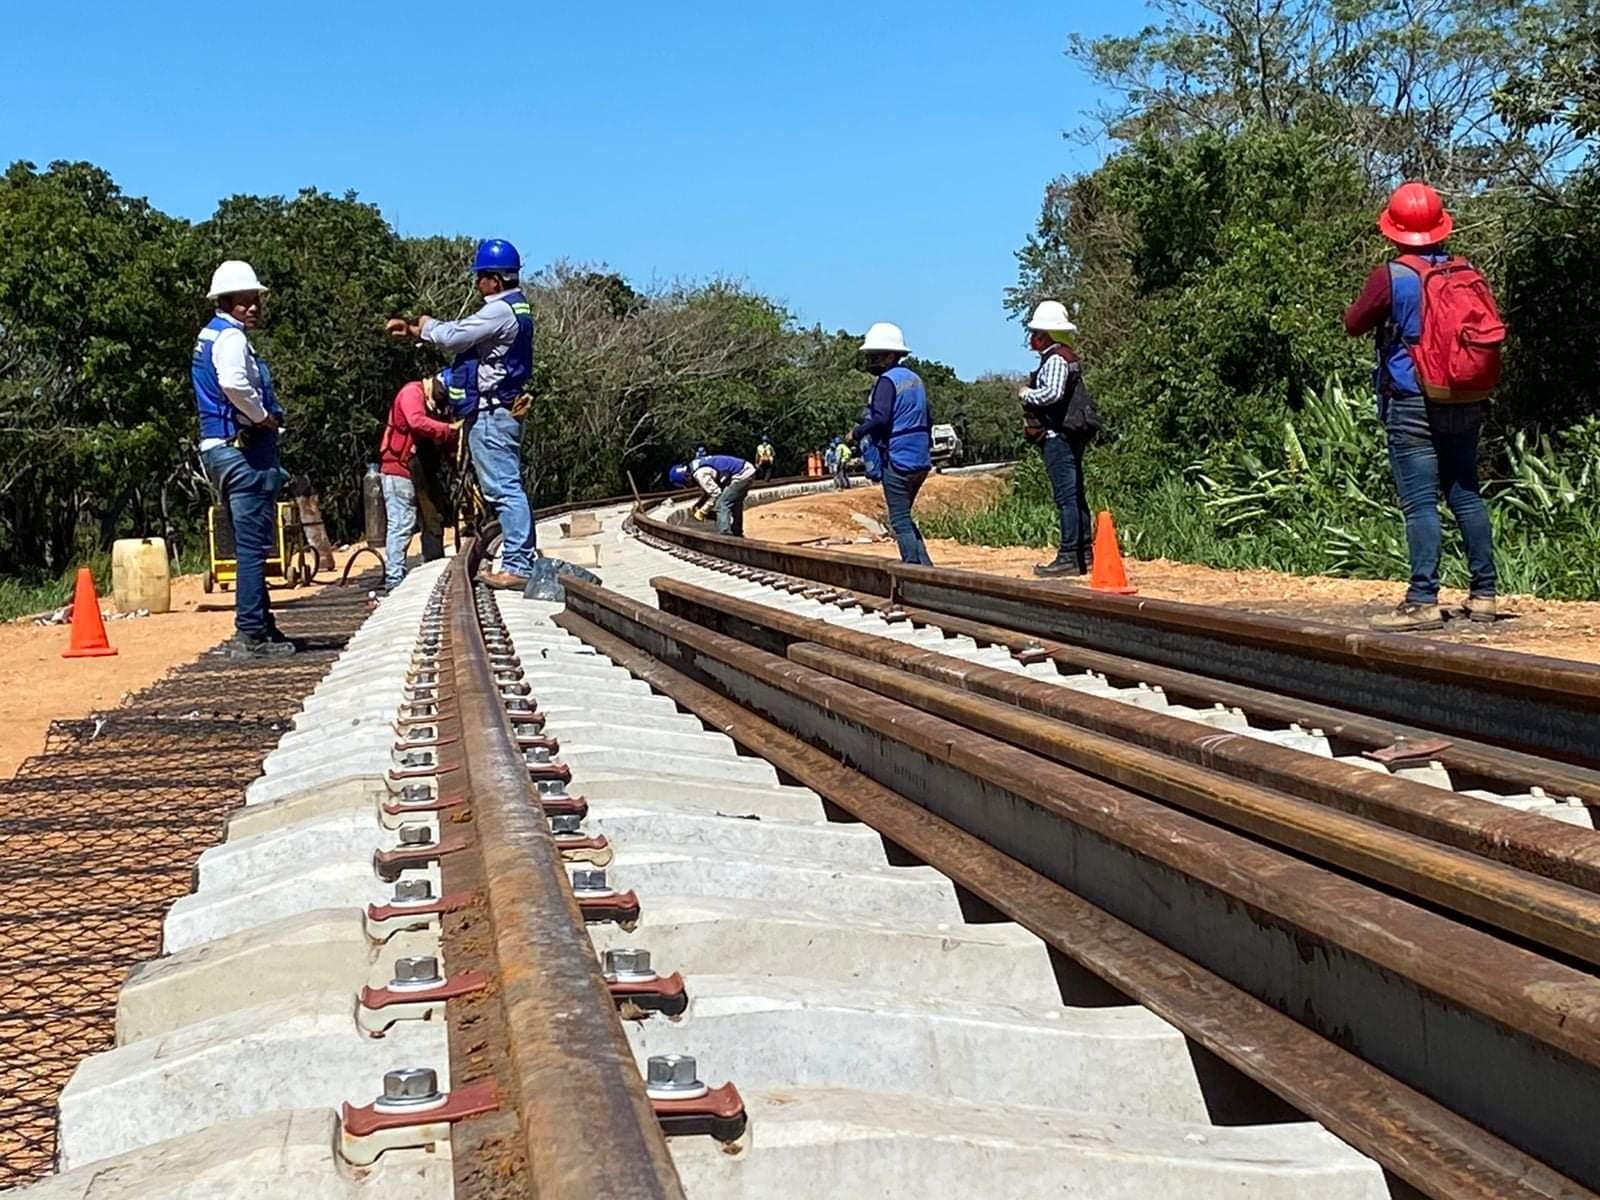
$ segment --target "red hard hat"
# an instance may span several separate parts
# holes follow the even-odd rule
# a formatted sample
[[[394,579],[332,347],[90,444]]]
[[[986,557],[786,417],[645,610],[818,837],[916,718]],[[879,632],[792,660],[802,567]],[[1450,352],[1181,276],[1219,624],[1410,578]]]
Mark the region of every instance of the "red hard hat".
[[[1404,246],[1423,247],[1438,244],[1448,237],[1453,227],[1453,219],[1444,209],[1438,193],[1428,184],[1420,182],[1406,182],[1394,191],[1385,210],[1378,218],[1378,225],[1382,233],[1391,241]]]

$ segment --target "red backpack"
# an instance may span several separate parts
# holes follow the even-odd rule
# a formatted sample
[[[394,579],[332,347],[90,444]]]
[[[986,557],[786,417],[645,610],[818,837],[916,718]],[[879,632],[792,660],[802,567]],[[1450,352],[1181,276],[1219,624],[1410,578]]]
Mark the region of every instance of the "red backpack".
[[[1395,261],[1418,274],[1420,283],[1420,337],[1408,345],[1420,384],[1427,399],[1439,402],[1468,403],[1486,400],[1501,379],[1501,351],[1507,332],[1485,279],[1468,261],[1455,256],[1434,263],[1416,255],[1403,255]]]

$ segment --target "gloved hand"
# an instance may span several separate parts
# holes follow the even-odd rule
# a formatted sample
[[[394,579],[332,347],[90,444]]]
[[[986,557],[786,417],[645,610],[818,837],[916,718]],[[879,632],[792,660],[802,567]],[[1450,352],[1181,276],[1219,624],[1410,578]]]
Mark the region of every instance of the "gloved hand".
[[[709,519],[712,511],[709,505],[702,504],[695,507],[692,511],[692,518],[699,521],[705,521]]]

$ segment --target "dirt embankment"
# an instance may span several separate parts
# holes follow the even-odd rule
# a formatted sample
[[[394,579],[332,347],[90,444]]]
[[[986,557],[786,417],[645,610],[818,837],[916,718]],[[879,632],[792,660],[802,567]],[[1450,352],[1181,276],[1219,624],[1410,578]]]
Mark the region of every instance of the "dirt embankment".
[[[233,635],[233,592],[204,593],[199,575],[177,577],[173,582],[171,613],[106,621],[108,639],[118,652],[114,657],[65,659],[60,656],[70,635],[66,625],[36,626],[26,619],[0,624],[0,780],[11,778],[24,758],[40,752],[51,720],[80,718],[118,704],[123,697],[152,684],[170,670]],[[313,588],[272,588],[273,603],[310,595],[320,586],[338,578],[337,572],[321,571]],[[357,571],[373,566],[370,554],[358,564]],[[109,597],[103,597],[102,610],[110,613],[114,607]],[[348,553],[340,551],[335,558],[341,571]]]
[[[1370,616],[1393,607],[1404,591],[1402,583],[1290,575],[1264,570],[1223,570],[1163,560],[1127,561],[1129,574],[1140,595],[1365,627]],[[1507,615],[1490,627],[1452,620],[1438,637],[1464,644],[1476,644],[1600,663],[1600,602],[1547,601],[1530,596],[1509,596],[1501,601]],[[859,483],[849,491],[799,497],[748,510],[745,529],[749,537],[795,544],[826,544],[856,552],[893,557],[896,552],[892,539],[859,540],[869,536],[856,515],[884,524],[887,518],[880,488]],[[929,541],[930,554],[937,565],[1014,577],[1032,578],[1032,567],[1046,556],[1032,548],[969,546],[940,538]],[[918,500],[918,510],[953,504],[976,507],[993,498],[1003,485],[992,477],[938,476],[930,478]],[[1447,605],[1460,598],[1446,595]],[[1064,582],[1052,586],[1082,586]]]

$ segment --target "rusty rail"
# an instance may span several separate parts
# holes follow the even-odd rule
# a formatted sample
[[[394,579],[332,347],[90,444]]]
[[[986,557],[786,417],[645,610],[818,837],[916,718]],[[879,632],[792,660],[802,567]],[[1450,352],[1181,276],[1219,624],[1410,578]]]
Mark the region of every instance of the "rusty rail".
[[[450,822],[473,829],[476,851],[447,858],[446,891],[469,882],[477,889],[476,902],[445,919],[446,951],[462,966],[487,958],[497,982],[484,1006],[451,1006],[452,1076],[494,1074],[503,1104],[514,1112],[515,1128],[501,1115],[463,1121],[453,1131],[459,1195],[553,1197],[582,1196],[622,1200],[683,1200],[682,1188],[604,980],[536,790],[491,673],[469,575],[474,544],[447,567],[446,608],[460,746],[451,787],[464,790],[467,803]]]
[[[1600,1179],[1600,1158],[1577,1107],[1600,1079],[1600,986],[1591,975],[1445,915],[1414,904],[932,714],[937,685],[907,676],[907,704],[857,687],[792,661],[808,644],[795,643],[787,660],[593,586],[578,583],[568,588],[569,611],[640,648],[733,702],[856,765],[866,776],[915,798],[926,813],[949,822],[1305,1026],[1481,1127],[1495,1157],[1509,1142],[1591,1187]],[[1437,1197],[1479,1194],[1428,1177],[1413,1167],[1396,1171]],[[1571,1181],[1546,1174],[1531,1194],[1590,1195]],[[1535,1175],[1487,1194],[1522,1195]],[[1360,1146],[1388,1165],[1380,1146]],[[969,877],[957,863],[950,873],[963,884]]]
[[[1163,797],[1294,848],[1332,853],[1334,830],[1347,851],[1334,860],[1429,899],[1464,904],[1462,870],[1498,879],[1491,891],[1533,907],[1544,897],[1567,915],[1548,928],[1522,911],[1469,905],[1462,910],[1586,959],[1600,961],[1600,834],[1481,800],[1190,722],[1164,713],[1112,701],[881,637],[727,596],[668,578],[653,579],[662,609],[781,655],[796,642],[809,642],[971,695],[933,692],[939,714],[1116,782],[1163,790]],[[905,700],[906,692],[887,675],[866,676],[864,664],[840,676]],[[1415,838],[1396,838],[1393,829],[1452,848],[1441,860],[1436,847],[1415,847]],[[1377,868],[1380,848],[1393,847],[1392,867]],[[1420,877],[1427,865],[1440,869],[1437,880]],[[1492,871],[1476,855],[1506,866]]]
[[[1396,718],[1421,721],[1436,730],[1530,750],[1589,766],[1600,766],[1593,732],[1600,717],[1600,666],[1515,652],[1469,647],[1415,636],[1358,631],[1329,624],[1170,601],[1118,596],[964,571],[914,566],[842,552],[725,537],[689,528],[640,512],[635,525],[657,539],[748,566],[780,572],[946,614],[999,624],[1020,631],[1294,696]]]

